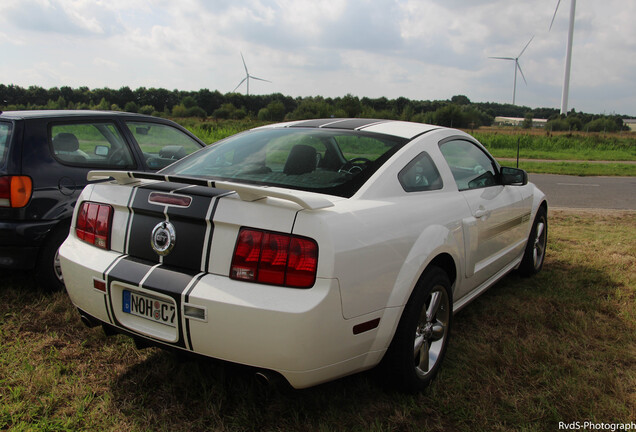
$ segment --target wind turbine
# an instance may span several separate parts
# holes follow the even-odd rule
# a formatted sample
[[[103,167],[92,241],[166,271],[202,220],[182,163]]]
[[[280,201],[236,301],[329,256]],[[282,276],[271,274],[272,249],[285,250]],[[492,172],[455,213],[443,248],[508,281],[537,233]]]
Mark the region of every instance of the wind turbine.
[[[243,82],[247,82],[247,86],[246,95],[249,95],[249,81],[250,77],[252,79],[269,82],[271,83],[271,81],[265,79],[259,78],[249,74],[248,69],[247,67],[244,59],[242,54],[241,52],[241,56],[243,63],[245,69],[246,75],[232,91],[233,93]]]
[[[567,115],[567,111],[569,87],[571,64],[572,46],[574,26],[575,16],[576,0],[571,0],[568,37],[566,47],[566,58],[564,80],[562,92],[561,107],[560,113]],[[558,0],[552,19],[549,30],[551,30],[552,26],[560,4],[561,0]]]
[[[521,51],[518,56],[514,58],[512,57],[489,57],[489,58],[505,60],[510,60],[515,62],[514,76],[513,91],[513,95],[512,104],[515,105],[516,91],[517,74],[517,70],[520,72],[523,79],[527,86],[527,82],[521,68],[519,63],[519,59],[525,51],[530,43],[534,39],[534,34],[525,46]]]

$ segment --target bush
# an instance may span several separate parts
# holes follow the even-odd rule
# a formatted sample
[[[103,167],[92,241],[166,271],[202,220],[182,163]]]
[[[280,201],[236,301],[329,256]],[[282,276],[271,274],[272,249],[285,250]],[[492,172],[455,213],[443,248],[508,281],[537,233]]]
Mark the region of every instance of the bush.
[[[139,108],[137,104],[133,101],[130,101],[125,104],[124,111],[133,113],[137,113],[139,110]]]
[[[197,117],[203,119],[207,118],[207,113],[201,107],[197,106],[191,106],[193,107],[186,108],[186,117]]]
[[[181,104],[177,105],[175,105],[172,109],[172,116],[177,117],[187,117],[187,108]]]
[[[140,108],[139,109],[138,111],[140,114],[151,115],[155,112],[155,108],[151,105],[145,105]]]
[[[591,132],[615,132],[619,130],[619,127],[616,122],[611,119],[607,118],[600,118],[589,122],[585,125],[585,130]]]
[[[552,131],[566,131],[570,130],[570,126],[568,122],[564,119],[560,118],[555,118],[557,119],[549,120],[546,125],[546,129]]]
[[[225,103],[227,104],[224,104],[219,108],[213,111],[212,116],[213,117],[217,119],[227,119],[231,118],[236,108],[233,104],[229,103]]]

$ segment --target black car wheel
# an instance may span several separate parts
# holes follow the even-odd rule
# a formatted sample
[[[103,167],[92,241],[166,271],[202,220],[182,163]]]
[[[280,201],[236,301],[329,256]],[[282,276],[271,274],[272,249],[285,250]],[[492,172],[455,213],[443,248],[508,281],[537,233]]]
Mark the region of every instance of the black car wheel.
[[[519,272],[524,276],[530,276],[539,272],[542,268],[546,253],[548,224],[547,221],[547,213],[544,207],[540,207],[535,218],[528,240],[523,258],[519,267]]]
[[[411,392],[420,391],[427,387],[439,371],[447,348],[452,319],[452,297],[449,278],[445,272],[436,266],[427,270],[417,285],[406,306],[385,360],[385,366],[393,384],[403,391]]]

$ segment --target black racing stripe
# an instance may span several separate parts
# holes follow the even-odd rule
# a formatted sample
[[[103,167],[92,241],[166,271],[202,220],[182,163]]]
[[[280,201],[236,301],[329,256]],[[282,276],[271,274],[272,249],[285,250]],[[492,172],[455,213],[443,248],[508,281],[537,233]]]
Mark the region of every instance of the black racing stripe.
[[[154,269],[144,282],[143,287],[168,295],[175,298],[180,298],[182,294],[195,276],[200,273],[197,271],[185,271],[182,269],[178,269],[163,265]]]
[[[188,184],[204,186],[209,187],[213,182],[201,178],[195,177],[179,176],[175,176],[163,175],[158,173],[138,172],[129,172],[127,173],[130,177],[138,179],[156,180],[172,182],[183,184]]]
[[[210,187],[206,185],[203,186],[199,185],[195,185],[190,187],[186,190],[177,192],[180,193],[190,195],[195,195],[203,197],[207,197],[212,198],[225,195],[229,193],[234,193],[226,190],[217,189],[213,187]]]
[[[105,281],[107,277],[111,270],[115,265],[118,261],[118,260],[124,256],[123,254],[120,254],[112,261],[102,274],[102,277]]]
[[[110,304],[111,309],[122,305],[112,305],[112,296],[110,290],[113,282],[119,282],[137,287],[143,281],[142,287],[171,297],[176,305],[177,322],[182,323],[181,300],[182,295],[198,272],[191,272],[165,266],[160,266],[153,268],[153,263],[146,262],[132,257],[125,257],[116,264],[109,274],[108,283]],[[179,333],[177,341],[169,344],[185,348],[186,329],[180,323],[177,327]],[[112,316],[113,324],[131,331],[135,331],[118,322],[113,311]],[[155,339],[146,335],[142,335],[147,338]]]
[[[206,187],[208,187],[209,183],[208,180],[196,178],[191,178],[191,177],[187,179],[187,183],[189,184],[201,186]],[[168,177],[168,181],[173,182],[181,182],[184,180],[176,176],[166,176]]]
[[[200,273],[196,278],[184,295],[184,299],[185,303],[189,302],[191,293],[199,282],[205,275],[205,273]],[[190,320],[186,318],[185,323],[185,327],[184,331],[187,342],[187,346],[191,351],[193,348],[190,327]]]
[[[131,224],[127,251],[129,255],[148,261],[193,270],[201,270],[201,258],[208,253],[209,242],[206,244],[206,233],[208,229],[207,217],[210,207],[219,196],[227,195],[229,192],[207,187],[195,186],[184,189],[183,184],[169,183],[160,183],[138,188],[135,197],[131,206],[134,213]],[[175,227],[175,243],[169,254],[161,257],[153,250],[151,242],[152,233],[155,227],[167,220]],[[165,193],[173,192],[191,197],[192,201],[188,207],[168,206],[161,204],[152,203],[148,201],[150,194],[158,190]],[[212,218],[212,214],[209,219],[210,225]]]
[[[159,257],[151,247],[151,235],[154,228],[159,222],[165,220],[164,214],[155,215],[140,213],[136,213],[132,222],[129,242],[128,247],[128,254],[135,257],[155,263],[159,263]]]
[[[389,120],[369,119],[362,119],[358,118],[356,119],[349,119],[325,125],[324,128],[329,129],[329,128],[342,129],[353,130],[374,124],[383,123]]]
[[[132,187],[130,195],[127,203],[128,215],[126,224],[124,241],[123,250],[127,254],[128,245],[129,233],[131,223],[134,216],[134,213],[131,206],[137,191],[137,187]]]
[[[112,325],[113,321],[113,315],[112,315],[110,302],[108,300],[109,296],[104,295],[104,303],[108,318],[110,324],[111,323]]]
[[[105,282],[107,287],[109,286],[109,277],[111,271],[116,265],[125,255],[119,255],[110,263],[102,274],[102,277]],[[111,324],[115,323],[114,322],[114,312],[112,309],[112,304],[108,300],[110,296],[110,292],[108,290],[108,294],[104,296],[105,306],[108,317]]]
[[[389,120],[375,119],[363,119],[359,118],[353,119],[346,119],[330,118],[328,119],[314,119],[303,121],[290,125],[291,128],[302,127],[314,127],[332,129],[355,130],[373,124],[386,122]]]
[[[204,248],[203,253],[202,261],[205,267],[200,269],[203,271],[209,272],[209,260],[211,251],[213,235],[214,234],[215,226],[213,221],[219,201],[219,199],[216,199],[213,205],[213,207],[210,213],[209,220],[210,225],[209,230],[207,243]]]
[[[192,280],[197,274],[197,272],[186,272],[182,269],[177,269],[164,266],[159,266],[153,270],[144,282],[142,287],[168,296],[174,300],[176,307],[177,317],[176,322],[179,323],[178,327],[179,333],[178,341],[174,342],[173,344],[183,348],[187,348],[185,341],[191,339],[189,333],[189,327],[185,328],[181,324],[183,322],[181,302],[182,295]]]
[[[124,327],[116,318],[114,311],[115,304],[113,305],[111,288],[113,282],[121,282],[134,285],[138,285],[151,268],[152,264],[142,262],[126,255],[125,257],[116,262],[116,263],[108,273],[106,280],[107,286],[109,304],[112,322],[115,326]]]
[[[136,285],[138,285],[151,268],[151,267],[157,263],[148,262],[132,257],[128,256],[118,262],[109,273],[109,282],[115,281],[119,281]]]

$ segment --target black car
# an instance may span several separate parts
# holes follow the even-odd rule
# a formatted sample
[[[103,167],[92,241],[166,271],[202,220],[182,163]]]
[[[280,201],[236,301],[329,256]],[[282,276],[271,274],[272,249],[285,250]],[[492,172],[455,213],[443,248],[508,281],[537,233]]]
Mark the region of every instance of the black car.
[[[53,290],[63,288],[63,277],[59,266],[58,249],[68,234],[70,222],[77,197],[87,183],[87,172],[96,169],[155,171],[206,145],[179,124],[161,118],[131,113],[100,111],[24,111],[0,112],[0,268],[19,269],[35,269],[35,275],[41,286]]]

